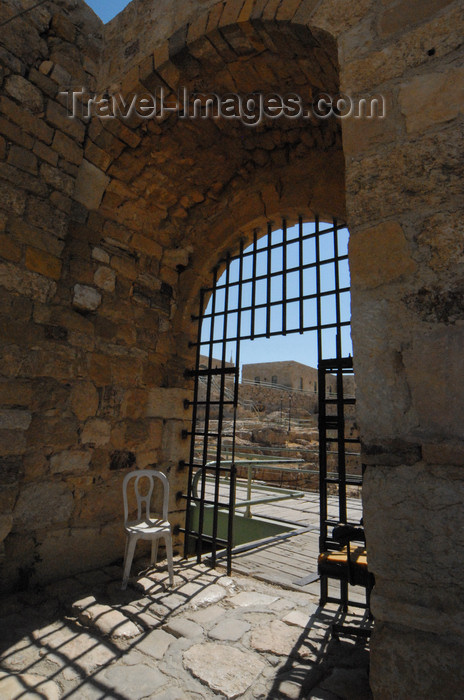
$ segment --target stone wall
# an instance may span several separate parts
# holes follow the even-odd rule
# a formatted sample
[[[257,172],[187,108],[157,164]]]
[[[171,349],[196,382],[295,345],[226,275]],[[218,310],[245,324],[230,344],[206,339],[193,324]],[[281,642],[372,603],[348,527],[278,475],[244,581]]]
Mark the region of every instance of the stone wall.
[[[318,399],[317,394],[313,394],[275,388],[268,386],[241,384],[239,390],[239,402],[245,402],[246,407],[251,401],[260,413],[268,413],[282,410],[284,418],[288,420],[289,404],[291,405],[290,412],[291,416],[296,417],[307,417],[311,414],[317,413],[318,409]]]
[[[271,383],[274,375],[276,378],[276,384],[287,386],[296,390],[317,391],[318,373],[317,369],[311,367],[298,362],[290,361],[281,361],[277,362],[267,362],[244,364],[242,370],[242,378],[251,381],[256,381],[256,377],[259,377],[261,382]]]
[[[455,493],[461,488],[463,391],[460,365],[463,342],[462,162],[458,145],[462,139],[462,42],[464,11],[460,2],[310,0],[201,2],[136,0],[105,28],[82,2],[59,0],[3,25],[0,40],[0,190],[2,354],[0,413],[2,480],[0,534],[6,549],[1,584],[6,587],[54,577],[114,560],[122,554],[120,486],[125,468],[156,464],[170,473],[172,522],[182,524],[184,471],[179,463],[189,451],[182,434],[190,415],[184,404],[191,387],[183,371],[194,364],[193,341],[199,290],[221,258],[273,218],[320,215],[346,220],[351,232],[352,310],[359,416],[367,463],[365,517],[371,567],[378,579],[372,607],[379,623],[372,645],[372,685],[376,698],[453,697],[461,666],[450,661],[442,674],[436,656],[462,643],[462,626],[448,626],[463,613],[458,581],[464,580],[463,559],[453,555],[461,507]],[[306,92],[343,92],[362,97],[381,92],[387,101],[387,119],[350,119],[338,120],[265,124],[252,128],[232,122],[166,120],[140,123],[68,120],[60,91],[71,82],[100,89],[150,90],[161,84],[175,93],[179,86],[218,92]],[[17,0],[5,0],[0,6],[0,23],[23,7]]]
[[[462,644],[462,630],[449,622],[463,615],[462,581],[464,576],[456,535],[462,516],[461,497],[464,450],[462,424],[464,401],[460,348],[464,340],[462,295],[464,251],[461,224],[463,162],[457,146],[463,135],[462,100],[463,61],[461,40],[464,18],[462,3],[384,2],[340,39],[342,89],[352,94],[380,93],[386,97],[389,117],[366,124],[347,119],[342,128],[347,171],[347,206],[350,231],[350,264],[352,280],[352,329],[357,387],[357,408],[367,466],[364,490],[364,513],[370,565],[377,579],[371,606],[377,622],[371,649],[371,684],[376,698],[426,698],[455,696],[463,679],[457,658]]]

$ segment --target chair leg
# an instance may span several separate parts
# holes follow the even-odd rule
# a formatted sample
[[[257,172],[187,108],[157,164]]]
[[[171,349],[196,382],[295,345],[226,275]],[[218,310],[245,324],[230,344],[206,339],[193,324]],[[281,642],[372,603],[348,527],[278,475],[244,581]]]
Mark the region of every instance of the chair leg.
[[[321,575],[320,580],[320,606],[323,607],[327,603],[328,593],[328,580],[327,576],[323,575]]]
[[[152,540],[151,551],[151,564],[152,566],[156,564],[157,559],[158,549],[159,538],[157,538]]]
[[[134,554],[137,541],[137,538],[129,535],[126,543],[126,547],[125,558],[123,568],[123,575],[122,590],[125,590],[127,587],[127,582],[129,577]]]
[[[340,580],[340,594],[342,605],[342,609],[344,613],[348,613],[348,581],[344,580]]]
[[[172,542],[172,538],[170,533],[165,535],[166,551],[170,584],[172,587],[174,584],[173,560]]]

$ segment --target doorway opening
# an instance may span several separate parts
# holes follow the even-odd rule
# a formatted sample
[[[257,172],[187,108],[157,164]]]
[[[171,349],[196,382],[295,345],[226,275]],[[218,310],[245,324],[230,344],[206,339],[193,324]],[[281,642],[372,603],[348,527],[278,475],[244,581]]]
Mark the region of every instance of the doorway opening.
[[[321,542],[329,537],[329,527],[335,522],[349,522],[352,516],[348,501],[351,489],[361,485],[359,442],[354,411],[355,398],[350,327],[350,291],[348,257],[348,230],[342,222],[300,218],[296,223],[282,219],[280,226],[269,222],[265,234],[255,231],[250,245],[241,239],[238,254],[225,256],[213,269],[211,285],[200,290],[195,368],[190,372],[194,385],[185,535],[185,555],[196,554],[199,562],[206,553],[212,565],[225,560],[230,574],[233,558],[260,544],[312,531]],[[277,347],[283,340],[288,345],[284,351]],[[309,512],[313,520],[304,521]]]

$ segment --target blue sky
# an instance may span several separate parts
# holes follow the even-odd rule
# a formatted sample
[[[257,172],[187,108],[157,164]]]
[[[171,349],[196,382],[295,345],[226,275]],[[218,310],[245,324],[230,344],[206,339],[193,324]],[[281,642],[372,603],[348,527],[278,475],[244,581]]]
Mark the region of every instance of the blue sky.
[[[105,23],[109,21],[129,4],[129,0],[85,0],[87,3],[94,11]]]

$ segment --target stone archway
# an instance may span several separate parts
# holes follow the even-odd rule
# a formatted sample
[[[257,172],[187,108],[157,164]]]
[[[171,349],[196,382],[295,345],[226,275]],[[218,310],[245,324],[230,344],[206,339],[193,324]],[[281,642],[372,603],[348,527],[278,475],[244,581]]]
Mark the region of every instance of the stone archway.
[[[462,565],[452,532],[459,531],[462,453],[462,245],[459,213],[462,208],[462,164],[456,157],[456,141],[463,128],[454,86],[461,84],[463,12],[459,2],[375,4],[367,0],[352,5],[342,0],[267,0],[159,4],[138,0],[104,28],[82,3],[51,2],[6,31],[1,59],[7,75],[2,89],[0,222],[6,233],[0,280],[5,297],[3,401],[5,496],[1,529],[6,551],[4,582],[9,586],[21,576],[40,580],[112,559],[123,549],[119,534],[119,468],[162,461],[171,470],[173,518],[182,517],[175,495],[186,413],[182,402],[188,388],[182,373],[189,355],[189,302],[208,271],[210,258],[204,251],[233,245],[238,228],[246,235],[267,216],[299,214],[300,204],[320,214],[345,214],[351,234],[353,328],[360,416],[367,467],[365,505],[371,564],[378,581],[373,605],[378,627],[372,644],[373,686],[379,697],[452,696],[459,684],[459,663],[448,651],[462,649]],[[143,128],[130,124],[69,122],[59,92],[64,80],[90,81],[92,89],[146,89],[159,79],[171,87],[209,76],[251,89],[278,89],[293,77],[297,60],[307,83],[361,97],[380,91],[387,103],[388,120],[344,120],[342,151],[339,129],[326,124],[304,130],[276,128],[241,139],[241,130],[203,122],[202,127],[152,123]],[[7,0],[0,11],[13,13],[15,2]],[[449,671],[443,678],[442,659],[446,657]],[[259,71],[243,70],[247,61]]]

